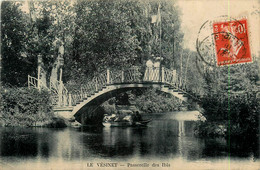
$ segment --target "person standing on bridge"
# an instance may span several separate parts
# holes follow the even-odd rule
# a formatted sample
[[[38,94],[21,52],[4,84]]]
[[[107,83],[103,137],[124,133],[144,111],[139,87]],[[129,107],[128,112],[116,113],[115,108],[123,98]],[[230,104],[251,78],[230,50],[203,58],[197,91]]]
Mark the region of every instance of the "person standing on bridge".
[[[149,59],[146,63],[146,68],[144,77],[144,81],[152,81],[153,77],[153,64],[152,60]]]
[[[160,57],[158,57],[157,56],[156,61],[153,65],[154,72],[153,81],[158,82],[159,82],[160,78]]]

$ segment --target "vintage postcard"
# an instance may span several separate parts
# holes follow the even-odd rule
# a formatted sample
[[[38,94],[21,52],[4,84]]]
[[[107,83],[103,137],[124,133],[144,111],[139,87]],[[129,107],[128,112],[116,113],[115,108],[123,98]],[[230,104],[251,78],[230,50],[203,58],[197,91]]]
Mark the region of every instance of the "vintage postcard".
[[[1,6],[0,103],[0,170],[18,169],[25,170],[64,170],[77,169],[102,170],[134,170],[138,169],[167,170],[209,169],[214,170],[232,169],[255,170],[260,169],[259,152],[260,68],[259,48],[260,36],[260,1],[254,0],[82,0],[3,0]]]

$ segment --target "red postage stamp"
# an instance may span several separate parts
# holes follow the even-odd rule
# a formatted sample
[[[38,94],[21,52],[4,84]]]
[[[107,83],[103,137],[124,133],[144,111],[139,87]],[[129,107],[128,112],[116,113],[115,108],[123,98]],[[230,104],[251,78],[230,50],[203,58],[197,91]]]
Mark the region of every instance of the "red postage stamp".
[[[217,22],[213,23],[213,30],[215,47],[217,60],[217,65],[219,66],[235,64],[241,63],[252,62],[252,57],[251,57],[249,41],[247,20],[245,19],[240,19],[242,20],[237,20],[222,22]]]

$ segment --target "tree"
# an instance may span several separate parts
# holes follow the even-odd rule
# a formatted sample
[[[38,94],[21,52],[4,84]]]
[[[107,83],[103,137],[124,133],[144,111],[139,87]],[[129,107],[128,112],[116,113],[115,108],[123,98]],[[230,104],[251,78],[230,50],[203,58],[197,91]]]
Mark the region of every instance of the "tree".
[[[71,2],[66,0],[67,1],[39,1],[33,2],[33,1],[29,3],[31,20],[28,33],[31,32],[28,36],[29,41],[28,42],[28,46],[27,50],[28,54],[37,58],[38,55],[42,55],[43,59],[44,66],[48,76],[49,77],[54,66],[55,61],[57,60],[58,54],[59,43],[63,43],[65,47],[65,56],[70,56],[70,51],[72,40],[72,36],[74,25],[74,11]]]
[[[139,45],[139,43],[135,35],[132,34],[132,28],[130,27],[129,20],[126,13],[122,11],[123,6],[124,4],[116,1],[112,3],[105,1],[80,1],[75,5],[76,13],[76,27],[74,35],[73,46],[73,52],[71,57],[69,61],[74,64],[72,66],[74,74],[80,76],[82,75],[81,80],[86,75],[90,77],[96,72],[100,72],[104,71],[104,69],[109,67],[114,68],[121,68],[127,65],[131,65],[137,56],[135,52]]]
[[[77,79],[80,85],[81,84],[94,76],[94,73],[99,74],[97,73],[103,72],[106,68],[119,69],[130,67],[134,65],[144,66],[146,61],[153,56],[158,57],[160,52],[159,47],[159,29],[158,24],[151,24],[151,16],[157,13],[159,3],[152,1],[109,1],[101,0],[99,1],[78,1],[74,4],[75,16],[75,25],[73,35],[73,41],[70,55],[65,60],[65,72],[66,80],[72,80]],[[178,66],[178,61],[177,57],[180,52],[181,47],[182,35],[180,30],[179,13],[175,5],[168,1],[164,1],[161,5],[162,29],[162,56],[164,59],[163,64],[167,67],[173,67],[175,61],[175,65]],[[175,44],[175,54],[173,48],[173,44]]]
[[[30,58],[26,56],[25,46],[26,38],[26,25],[27,21],[24,13],[19,9],[20,3],[11,2],[7,1],[3,1],[1,7],[1,14],[2,18],[1,27],[1,34],[2,44],[1,48],[2,56],[2,82],[7,85],[24,86],[27,81],[27,75],[33,71],[34,67],[32,68],[33,62]]]
[[[29,73],[35,77],[37,74],[37,60],[40,55],[42,56],[44,68],[48,77],[55,64],[58,54],[58,47],[57,42],[63,42],[65,51],[64,56],[65,62],[63,76],[65,82],[80,82],[77,84],[82,84],[92,78],[95,74],[99,74],[107,68],[114,69],[121,69],[135,65],[143,67],[148,59],[153,59],[161,55],[164,60],[162,64],[166,67],[180,70],[180,62],[179,55],[181,51],[182,34],[180,29],[179,12],[177,7],[171,2],[165,0],[160,3],[153,1],[125,1],[121,0],[109,1],[102,0],[96,1],[83,1],[79,0],[73,3],[66,1],[29,1],[29,13],[22,13],[19,8],[19,3],[8,3],[16,6],[19,15],[14,12],[7,14],[9,10],[5,10],[3,15],[8,23],[8,15],[12,15],[16,20],[17,24],[6,28],[5,30],[22,29],[16,32],[18,36],[14,36],[16,45],[10,48],[15,48],[12,55],[8,56],[10,58],[19,55],[14,58],[24,58],[30,67],[15,68],[25,75],[19,77],[26,78]],[[161,28],[158,24],[151,23],[151,16],[158,14],[158,6],[161,18],[160,22]],[[10,65],[3,63],[6,68],[11,68]],[[20,71],[25,68],[31,68],[27,71]],[[14,51],[21,51],[21,53],[15,53]],[[9,43],[4,41],[7,47]],[[15,61],[7,59],[10,62]]]
[[[247,134],[257,133],[259,118],[258,114],[259,110],[259,99],[257,99],[258,84],[259,78],[258,74],[259,68],[257,60],[252,63],[241,65],[236,65],[225,67],[218,67],[208,70],[204,76],[205,76],[208,89],[206,95],[202,99],[202,106],[205,110],[204,115],[208,121],[220,121],[225,123],[229,122],[229,126],[232,135]]]

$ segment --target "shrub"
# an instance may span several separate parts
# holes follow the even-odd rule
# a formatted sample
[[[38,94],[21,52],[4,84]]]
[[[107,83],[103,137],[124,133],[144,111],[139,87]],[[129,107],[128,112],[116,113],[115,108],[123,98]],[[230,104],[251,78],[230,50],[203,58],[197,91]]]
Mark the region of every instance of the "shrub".
[[[229,135],[233,136],[238,135],[250,135],[258,133],[259,121],[259,115],[260,105],[256,95],[252,92],[249,92],[239,96],[230,94],[231,95],[209,95],[204,97],[202,101],[202,106],[204,110],[203,115],[207,120],[207,124],[211,124],[215,122],[221,122],[227,126]],[[201,124],[205,124],[203,121]],[[199,125],[202,127],[205,125]]]
[[[138,109],[144,112],[151,113],[156,113],[173,111],[178,110],[182,105],[176,98],[164,93],[159,92],[154,89],[149,89],[145,91],[144,90],[143,94],[136,97],[136,105]]]
[[[37,122],[49,121],[50,119],[53,115],[52,106],[51,104],[50,95],[48,91],[42,90],[40,93],[37,89],[19,88],[13,87],[11,88],[5,88],[5,89],[1,91],[2,101],[2,119],[4,122],[6,126],[32,126]]]

